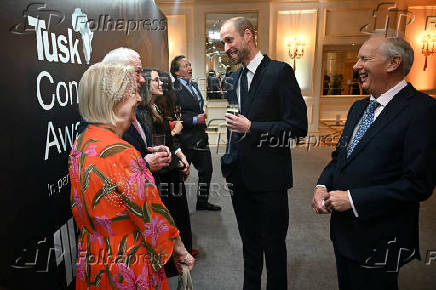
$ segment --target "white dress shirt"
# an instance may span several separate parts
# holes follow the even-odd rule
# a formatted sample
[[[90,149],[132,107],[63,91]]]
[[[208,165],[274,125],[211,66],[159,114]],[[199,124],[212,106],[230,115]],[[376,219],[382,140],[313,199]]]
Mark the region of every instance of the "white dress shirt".
[[[259,51],[246,67],[248,69],[247,74],[248,90],[249,90],[257,68],[260,64],[264,57],[260,51]],[[238,86],[237,93],[238,101],[239,111],[241,111],[240,89],[240,81],[241,77],[239,77],[238,82]],[[242,72],[241,75],[242,77]]]
[[[147,147],[147,141],[145,133],[141,125],[138,121],[138,120],[134,119],[136,120],[133,123],[134,127],[138,130],[138,134],[139,133],[141,137],[144,142],[144,143]]]

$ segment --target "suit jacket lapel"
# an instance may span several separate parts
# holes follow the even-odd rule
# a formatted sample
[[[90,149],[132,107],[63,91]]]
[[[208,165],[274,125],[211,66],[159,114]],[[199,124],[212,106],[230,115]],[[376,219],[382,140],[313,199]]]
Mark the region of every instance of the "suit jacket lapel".
[[[132,123],[130,127],[129,127],[127,131],[131,136],[137,140],[137,142],[140,146],[144,152],[146,152],[147,144],[145,144],[143,139],[142,138],[142,137],[138,131]]]
[[[231,76],[232,78],[232,83],[233,87],[232,88],[229,92],[227,96],[229,104],[234,105],[240,105],[239,102],[237,94],[238,85],[238,81],[241,73],[242,72],[242,68],[240,68],[233,72]]]
[[[404,88],[391,100],[364,135],[352,152],[345,165],[352,161],[356,155],[360,153],[366,146],[378,133],[395,119],[401,111],[405,109],[408,103],[409,99],[413,94],[410,93],[412,88],[410,84],[409,85]]]
[[[201,113],[203,113],[204,98],[203,97],[198,87],[198,84],[196,82],[192,82],[192,86],[197,90],[198,95],[200,98],[200,105],[197,98],[198,97],[194,95],[194,92],[192,93],[195,100],[195,101],[199,107]]]
[[[178,87],[179,87],[183,94],[189,96],[195,107],[196,109],[197,107],[198,111],[202,112],[201,108],[199,106],[197,97],[187,88],[177,79],[176,78],[175,87],[177,82]],[[197,91],[199,92],[198,89]],[[201,97],[201,92],[200,95]]]
[[[148,144],[151,144],[152,138],[151,134],[150,129],[146,124],[146,123],[143,119],[141,115],[137,110],[136,113],[136,118],[137,120],[140,124],[142,128],[146,138],[146,141],[145,146],[148,147]],[[140,135],[141,139],[143,138]]]
[[[243,113],[243,115],[247,116],[250,111],[251,106],[253,103],[256,97],[256,92],[262,79],[263,73],[264,75],[265,69],[263,69],[267,66],[270,61],[270,58],[266,55],[264,55],[264,57],[261,62],[257,68],[249,89],[248,96],[248,100],[246,103],[246,107]]]
[[[354,128],[358,123],[362,116],[366,108],[369,103],[369,97],[357,103],[353,113],[349,115],[341,139],[338,144],[338,146],[342,146],[342,152],[339,156],[342,162],[339,163],[344,164],[349,158],[346,157],[347,153],[347,150],[348,146],[351,142],[352,137]]]
[[[238,81],[242,71],[242,66],[235,71],[231,74],[232,80],[232,85],[233,85],[232,89],[228,92],[227,96],[229,104],[232,105],[237,105],[241,108],[241,104],[239,104],[237,93],[238,85]],[[236,154],[235,152],[236,140],[240,137],[238,133],[227,130],[227,135],[230,136],[227,143],[226,150],[226,155],[232,155]]]

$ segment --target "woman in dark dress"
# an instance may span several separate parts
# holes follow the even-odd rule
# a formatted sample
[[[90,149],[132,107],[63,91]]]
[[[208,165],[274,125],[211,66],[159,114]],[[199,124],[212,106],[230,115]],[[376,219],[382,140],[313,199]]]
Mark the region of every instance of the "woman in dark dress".
[[[169,211],[174,220],[177,227],[180,231],[181,238],[188,252],[192,254],[192,235],[190,219],[185,187],[184,182],[189,174],[189,164],[180,147],[177,136],[182,129],[182,122],[175,120],[174,111],[174,97],[164,93],[163,86],[159,71],[155,69],[143,69],[142,73],[146,81],[147,90],[143,90],[143,92],[149,92],[148,96],[142,96],[143,100],[139,108],[139,112],[147,124],[152,129],[153,141],[158,135],[164,136],[162,145],[168,146],[171,152],[172,160],[168,168],[165,168],[156,173],[158,186],[162,201]],[[178,273],[173,263],[167,263],[165,270],[168,277],[177,275]],[[169,75],[164,81],[171,81]]]

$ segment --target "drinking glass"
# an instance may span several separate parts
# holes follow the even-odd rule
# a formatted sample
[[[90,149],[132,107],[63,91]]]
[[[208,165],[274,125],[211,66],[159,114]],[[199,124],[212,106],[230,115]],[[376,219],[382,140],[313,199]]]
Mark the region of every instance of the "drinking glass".
[[[165,145],[165,135],[163,134],[154,134],[152,137],[152,147],[163,145]]]

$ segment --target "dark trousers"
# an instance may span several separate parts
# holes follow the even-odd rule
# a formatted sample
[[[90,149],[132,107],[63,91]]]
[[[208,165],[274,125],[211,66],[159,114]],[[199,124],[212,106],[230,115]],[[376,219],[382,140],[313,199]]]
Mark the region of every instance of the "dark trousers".
[[[208,148],[200,148],[198,149],[185,149],[184,152],[186,154],[187,160],[191,165],[191,162],[198,171],[198,181],[197,200],[197,204],[208,203],[210,185],[212,174],[213,169],[212,164],[211,153]]]
[[[398,290],[398,272],[387,272],[385,268],[367,268],[363,267],[358,263],[350,260],[342,256],[335,250],[336,260],[336,264],[339,288],[339,290]]]
[[[161,200],[167,208],[180,232],[181,239],[187,251],[192,254],[192,235],[189,211],[186,194],[186,189],[178,170],[173,170],[164,174],[159,174],[159,189]],[[165,265],[165,270],[167,277],[177,276],[178,274],[172,258]]]
[[[261,289],[261,277],[263,266],[263,256],[265,255],[267,274],[267,289],[282,290],[287,290],[287,253],[285,240],[289,223],[289,214],[287,190],[263,192],[252,192],[240,186],[232,186],[232,201],[238,224],[239,231],[243,245],[244,271],[244,284],[243,289],[250,290]]]

